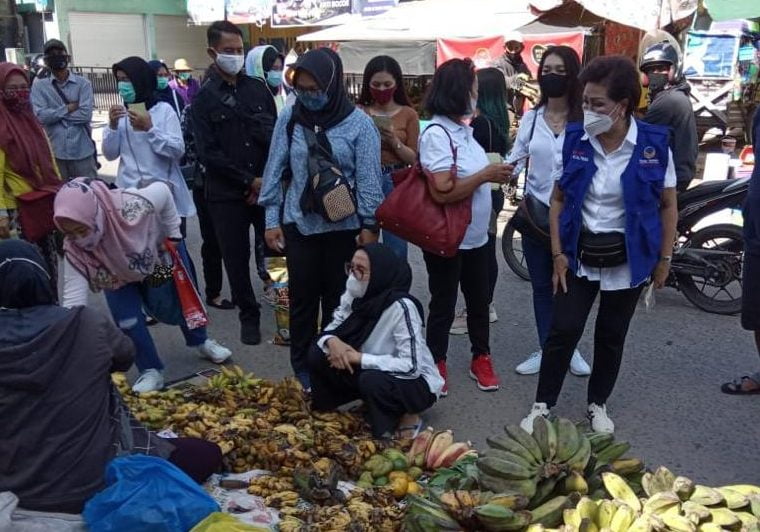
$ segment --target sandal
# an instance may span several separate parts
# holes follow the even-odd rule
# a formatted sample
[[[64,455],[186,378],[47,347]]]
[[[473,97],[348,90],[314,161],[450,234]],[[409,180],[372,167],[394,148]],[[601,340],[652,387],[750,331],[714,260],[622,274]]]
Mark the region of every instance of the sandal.
[[[211,299],[207,299],[206,302],[208,306],[223,310],[230,310],[235,308],[235,305],[230,301],[226,299],[222,299],[220,303],[216,303]]]
[[[731,382],[725,383],[721,386],[721,391],[726,394],[733,395],[756,395],[760,394],[760,383],[757,374],[752,376],[746,375]],[[745,389],[745,385],[746,381],[752,381],[756,386],[750,389]]]
[[[421,418],[417,424],[408,426],[400,427],[396,430],[395,439],[409,439],[414,440],[419,434],[425,421]],[[405,438],[401,437],[402,433],[408,432],[409,431],[413,431],[413,434],[409,438]]]

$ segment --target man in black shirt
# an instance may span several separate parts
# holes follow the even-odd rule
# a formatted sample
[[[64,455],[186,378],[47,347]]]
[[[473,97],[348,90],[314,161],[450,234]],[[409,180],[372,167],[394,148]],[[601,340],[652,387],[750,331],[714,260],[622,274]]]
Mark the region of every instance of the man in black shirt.
[[[262,236],[265,230],[264,209],[256,204],[276,117],[275,103],[269,90],[261,80],[248,77],[241,73],[244,62],[242,33],[238,27],[228,21],[216,21],[207,30],[209,56],[215,61],[209,69],[207,78],[193,102],[191,113],[198,158],[206,170],[204,192],[219,242],[232,293],[233,301],[240,309],[241,343],[255,345],[261,342],[260,323],[260,310],[253,291],[249,267],[251,246],[249,232],[251,224]]]
[[[509,105],[513,107],[514,111],[517,116],[522,116],[525,97],[520,94],[519,90],[525,82],[530,79],[531,75],[529,68],[522,58],[522,53],[525,49],[523,38],[520,34],[515,32],[506,37],[505,48],[505,53],[498,59],[494,62],[494,67],[500,70],[504,76],[507,89],[507,98]]]

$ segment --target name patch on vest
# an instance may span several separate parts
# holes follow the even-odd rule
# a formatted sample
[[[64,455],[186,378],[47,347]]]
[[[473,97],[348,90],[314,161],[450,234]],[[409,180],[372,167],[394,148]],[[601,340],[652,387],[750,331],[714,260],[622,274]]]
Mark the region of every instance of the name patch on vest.
[[[642,157],[639,161],[640,166],[660,166],[660,161],[656,156],[657,154],[656,149],[652,146],[646,146],[642,152]]]
[[[590,159],[588,153],[584,150],[577,150],[577,149],[572,151],[571,155],[571,159],[576,160],[583,162],[589,162]]]

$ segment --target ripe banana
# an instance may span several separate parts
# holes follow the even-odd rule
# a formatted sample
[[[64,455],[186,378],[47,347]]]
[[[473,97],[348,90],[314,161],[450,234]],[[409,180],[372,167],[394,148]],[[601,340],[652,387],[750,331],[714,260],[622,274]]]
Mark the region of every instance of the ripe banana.
[[[551,462],[555,458],[558,443],[556,430],[553,424],[547,418],[539,416],[534,419],[533,428],[533,436],[541,450],[544,462]]]
[[[599,508],[599,505],[594,501],[587,497],[583,497],[579,502],[576,507],[581,519],[589,519],[596,524],[596,520]]]
[[[723,487],[736,491],[746,496],[749,495],[760,495],[760,486],[745,484],[738,484],[734,485],[728,485]]]
[[[609,527],[612,532],[626,532],[633,523],[635,519],[635,513],[633,509],[626,504],[620,504],[615,512],[614,516],[613,516]]]
[[[444,451],[454,443],[453,436],[453,432],[450,430],[436,432],[432,438],[426,452],[425,459],[425,464],[428,469],[433,469],[435,464],[441,456]]]
[[[635,458],[622,458],[613,461],[609,464],[612,471],[622,476],[627,476],[641,471],[644,467],[642,460]]]
[[[576,471],[571,471],[565,479],[564,482],[564,489],[565,493],[577,492],[582,495],[586,495],[590,489],[584,476]]]
[[[696,532],[696,526],[692,521],[685,517],[676,513],[666,512],[661,517],[662,520],[667,527],[674,532]]]
[[[556,460],[559,462],[565,462],[577,452],[581,445],[581,438],[586,437],[580,434],[575,424],[570,420],[563,418],[559,418],[556,422],[557,444]]]
[[[520,427],[516,425],[507,425],[504,429],[507,435],[525,448],[534,458],[539,463],[543,462],[543,455],[541,449],[535,439],[528,433]]]
[[[741,520],[736,514],[736,513],[727,508],[721,508],[710,508],[711,522],[719,525],[724,528],[734,528],[741,525]]]
[[[709,520],[711,516],[709,509],[702,505],[690,501],[686,501],[681,506],[681,510],[684,515],[696,524]]]
[[[701,485],[695,485],[694,490],[689,499],[690,501],[707,506],[714,506],[724,503],[724,496],[718,491],[709,487]]]
[[[598,505],[596,523],[600,530],[610,527],[613,518],[617,510],[617,506],[612,500],[602,500]]]
[[[749,499],[741,493],[731,488],[725,487],[721,487],[716,490],[725,498],[725,503],[728,508],[733,510],[743,508],[749,504]]]
[[[610,495],[615,499],[619,499],[636,512],[640,512],[642,508],[640,501],[633,491],[623,478],[616,474],[607,472],[602,474],[602,479],[605,487]]]
[[[489,504],[496,504],[504,506],[512,510],[522,510],[528,506],[529,500],[526,496],[517,494],[494,494],[488,501]]]

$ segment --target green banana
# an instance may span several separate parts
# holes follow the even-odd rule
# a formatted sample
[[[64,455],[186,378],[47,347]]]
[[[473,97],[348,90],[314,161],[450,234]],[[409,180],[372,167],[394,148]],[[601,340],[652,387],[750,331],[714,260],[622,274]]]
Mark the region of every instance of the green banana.
[[[539,416],[534,419],[533,428],[533,437],[540,447],[544,462],[552,462],[557,452],[557,433],[553,424],[547,418]]]
[[[524,509],[528,507],[529,500],[526,496],[519,494],[495,494],[489,498],[487,502],[491,504],[496,504],[504,506],[515,511]]]
[[[548,528],[552,528],[558,526],[562,521],[563,513],[564,509],[569,508],[576,504],[580,498],[571,496],[559,496],[551,499],[535,509],[531,510],[532,518],[531,523],[540,524]]]
[[[637,458],[621,458],[613,461],[609,464],[612,471],[622,476],[626,476],[631,475],[640,471],[644,468],[643,462]]]
[[[530,471],[534,474],[537,472],[538,468],[535,464],[524,459],[523,457],[509,451],[505,451],[500,449],[490,448],[485,451],[480,455],[483,457],[490,457],[508,461],[519,465]]]
[[[579,450],[581,443],[580,439],[585,437],[580,433],[573,422],[564,418],[558,418],[555,424],[557,439],[556,461],[560,462],[564,462],[573,456]]]
[[[507,532],[520,531],[525,530],[530,523],[532,518],[532,512],[524,510],[525,511],[521,511],[515,512],[514,516],[506,523],[502,526],[502,530],[509,531]]]
[[[556,477],[545,478],[538,482],[536,490],[529,503],[527,508],[536,508],[546,502],[551,495],[554,494],[556,487],[560,481],[559,477],[555,476]]]
[[[530,479],[535,476],[535,471],[516,463],[491,456],[478,458],[476,462],[478,469],[488,474],[510,480],[519,480]]]
[[[636,512],[640,512],[642,508],[641,502],[630,487],[623,478],[616,474],[607,472],[602,474],[602,479],[605,487],[612,497],[614,499],[619,499]]]
[[[591,444],[593,452],[596,454],[612,444],[614,441],[614,435],[610,433],[598,433],[592,432],[585,435],[589,440]]]
[[[576,471],[571,471],[565,479],[564,482],[564,489],[565,493],[569,493],[576,492],[582,495],[586,495],[589,491],[589,486],[584,476]]]
[[[525,448],[534,458],[539,463],[543,463],[543,456],[540,447],[533,436],[517,425],[508,425],[504,427],[504,429],[507,435]]]
[[[486,438],[486,442],[490,448],[509,452],[519,456],[532,465],[539,465],[538,461],[532,453],[527,448],[511,437],[506,435],[495,435]]]
[[[602,450],[596,453],[597,467],[609,464],[609,463],[620,458],[630,450],[630,444],[627,442],[617,442],[606,447]]]
[[[565,462],[566,467],[571,471],[583,472],[591,458],[591,445],[587,438],[581,438],[580,446],[577,452]]]
[[[536,478],[520,480],[510,480],[492,475],[480,470],[478,477],[480,487],[495,493],[516,494],[520,494],[530,498],[534,496],[536,492]]]

